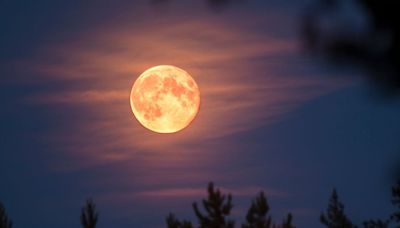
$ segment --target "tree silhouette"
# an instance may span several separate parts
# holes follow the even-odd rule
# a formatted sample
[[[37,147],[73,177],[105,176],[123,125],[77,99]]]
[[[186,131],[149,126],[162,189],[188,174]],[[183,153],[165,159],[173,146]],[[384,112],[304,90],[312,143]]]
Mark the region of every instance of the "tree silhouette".
[[[86,205],[82,208],[81,217],[80,216],[82,226],[85,228],[95,228],[98,220],[98,213],[96,210],[96,206],[91,198],[86,201]]]
[[[370,220],[366,221],[363,223],[364,227],[365,228],[388,228],[389,226],[389,221],[383,221],[379,219],[380,220]]]
[[[182,222],[177,219],[173,214],[169,214],[166,219],[167,225],[168,228],[193,228],[193,224],[192,226],[191,222],[185,220],[183,221]]]
[[[0,228],[12,228],[12,222],[8,217],[6,214],[5,208],[3,204],[0,201]]]
[[[392,188],[392,204],[397,207],[395,212],[391,215],[391,220],[396,223],[398,228],[400,227],[400,180],[399,180],[396,185]]]
[[[325,225],[330,228],[356,228],[344,213],[344,208],[343,204],[339,201],[338,196],[336,190],[334,190],[330,199],[329,206],[328,205],[327,215],[321,214],[320,221]],[[392,203],[396,208],[395,212],[392,213],[387,219],[383,220],[382,219],[368,220],[363,222],[363,228],[383,228],[394,227],[390,225],[395,225],[396,228],[400,228],[400,179],[396,185],[392,187]]]
[[[265,196],[264,192],[260,192],[258,196],[256,198],[252,203],[247,213],[246,218],[246,223],[242,224],[242,228],[279,228],[277,227],[286,228],[295,228],[292,224],[292,215],[289,213],[286,219],[285,218],[280,226],[272,223],[272,220],[270,215],[268,215],[269,209],[270,209],[268,203],[267,199]]]
[[[307,48],[318,54],[326,56],[335,63],[357,65],[370,72],[366,75],[376,84],[385,89],[388,94],[394,93],[396,94],[400,93],[400,25],[398,22],[400,19],[400,5],[398,1],[388,0],[321,0],[314,4],[304,16],[302,30],[304,40]],[[353,4],[354,8],[362,13],[366,18],[366,28],[360,31],[360,29],[348,27],[349,24],[354,24],[351,18],[344,19],[339,16],[342,10],[350,4]],[[330,19],[336,26],[324,26],[324,17],[328,15],[336,15]]]
[[[247,213],[246,218],[246,223],[241,226],[244,228],[267,228],[271,227],[272,223],[271,219],[272,220],[270,215],[267,215],[270,209],[266,198],[263,192],[261,192],[252,203]]]
[[[352,223],[344,213],[344,205],[339,201],[338,196],[336,189],[334,189],[331,197],[329,203],[328,208],[326,214],[322,213],[320,217],[320,220],[322,224],[329,228],[354,228],[358,227],[352,224]]]
[[[196,216],[198,220],[200,228],[233,228],[234,224],[233,220],[226,219],[228,215],[229,216],[232,208],[233,208],[232,202],[232,198],[231,194],[225,195],[221,193],[219,189],[215,189],[214,185],[211,181],[208,185],[208,197],[202,200],[202,204],[205,211],[205,213],[201,212],[196,202],[192,204]],[[187,221],[180,221],[171,213],[166,220],[168,228],[192,228],[193,226],[191,222]]]
[[[234,221],[227,218],[230,214],[233,207],[231,194],[225,195],[221,193],[219,189],[215,189],[213,184],[211,181],[208,186],[208,197],[202,200],[202,204],[205,212],[201,212],[196,202],[193,203],[193,208],[199,223],[196,227],[205,228],[234,228]],[[267,198],[265,196],[264,192],[260,192],[253,201],[247,213],[246,222],[242,224],[242,228],[295,228],[292,224],[292,215],[289,213],[279,226],[273,223],[270,215],[268,215],[269,209]],[[179,221],[173,214],[169,214],[166,219],[167,227],[170,228],[192,228],[194,227],[191,222],[183,220],[184,221]]]
[[[211,181],[208,186],[208,198],[202,200],[203,207],[207,214],[204,214],[200,211],[196,202],[193,203],[193,208],[198,219],[201,228],[230,228],[234,227],[234,222],[226,218],[230,213],[233,207],[232,202],[232,198],[231,194],[225,195],[221,194],[220,189],[214,189],[214,185]]]
[[[292,223],[293,217],[291,213],[290,212],[287,216],[287,218],[283,220],[281,228],[295,228],[295,227]]]

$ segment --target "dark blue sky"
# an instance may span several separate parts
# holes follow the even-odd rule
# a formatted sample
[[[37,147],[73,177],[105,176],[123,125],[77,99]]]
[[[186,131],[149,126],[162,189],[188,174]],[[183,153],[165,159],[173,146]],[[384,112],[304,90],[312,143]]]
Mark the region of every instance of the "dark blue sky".
[[[87,197],[94,197],[100,211],[99,227],[164,227],[165,215],[174,211],[180,218],[192,218],[191,202],[205,196],[205,188],[209,180],[234,195],[234,216],[240,224],[252,198],[262,189],[267,191],[275,220],[279,220],[290,210],[298,227],[319,227],[319,213],[325,209],[333,186],[337,188],[350,216],[357,222],[387,215],[391,209],[389,198],[393,170],[399,159],[400,101],[383,99],[373,95],[367,83],[354,76],[363,74],[357,71],[340,70],[302,52],[298,39],[299,16],[306,3],[257,0],[232,4],[222,10],[211,8],[203,1],[188,3],[176,1],[155,4],[145,0],[109,2],[105,1],[74,3],[67,1],[30,2],[0,1],[0,94],[2,106],[0,116],[0,197],[16,227],[78,227],[80,208]],[[129,92],[134,81],[146,68],[162,64],[172,64],[187,70],[198,82],[202,95],[202,105],[199,115],[186,130],[172,135],[154,134],[141,127],[129,108]]]

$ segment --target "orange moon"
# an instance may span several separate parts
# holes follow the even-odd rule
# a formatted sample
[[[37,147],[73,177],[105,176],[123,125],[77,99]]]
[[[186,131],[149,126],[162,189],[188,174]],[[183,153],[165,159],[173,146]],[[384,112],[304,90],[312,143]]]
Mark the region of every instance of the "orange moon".
[[[130,96],[130,102],[132,110],[137,120],[146,128],[152,131],[160,133],[172,133],[180,131],[189,125],[198,113],[200,104],[200,91],[194,79],[185,71],[177,67],[169,65],[159,65],[151,68],[142,73],[135,82],[132,88]]]

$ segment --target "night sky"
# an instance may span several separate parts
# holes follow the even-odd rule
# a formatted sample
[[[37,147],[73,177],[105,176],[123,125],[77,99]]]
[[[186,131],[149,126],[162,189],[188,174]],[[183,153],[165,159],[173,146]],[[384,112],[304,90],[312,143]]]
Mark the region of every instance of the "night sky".
[[[260,190],[264,190],[269,200],[274,219],[279,220],[288,212],[293,212],[296,227],[321,227],[318,216],[326,207],[332,189],[336,187],[349,215],[358,222],[371,218],[383,217],[391,212],[390,187],[393,182],[393,170],[400,159],[400,99],[380,97],[357,69],[343,69],[330,65],[321,57],[305,54],[299,39],[299,19],[304,8],[311,1],[266,1],[260,0],[234,1],[228,5],[213,5],[203,1],[147,1],[20,1],[0,0],[0,197],[16,227],[64,228],[79,227],[80,210],[88,196],[94,198],[100,213],[98,227],[165,227],[165,218],[171,211],[181,218],[194,219],[191,203],[205,197],[207,182],[212,181],[225,192],[233,193],[233,217],[238,225],[242,222],[251,201]],[[190,126],[175,134],[157,134],[142,127],[132,113],[129,101],[130,91],[135,80],[145,69],[162,64],[175,65],[189,72],[196,81],[201,91],[201,110]]]

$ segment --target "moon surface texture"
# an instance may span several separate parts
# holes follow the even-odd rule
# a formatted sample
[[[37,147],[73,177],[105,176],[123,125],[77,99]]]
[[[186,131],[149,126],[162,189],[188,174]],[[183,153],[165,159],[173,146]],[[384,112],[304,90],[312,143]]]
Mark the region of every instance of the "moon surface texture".
[[[177,67],[169,65],[159,65],[151,68],[142,73],[135,82],[131,91],[130,98],[130,102],[133,113],[139,122],[146,128],[159,133],[173,133],[181,130],[188,126],[195,117],[199,110],[200,102],[200,91],[194,79],[185,71]]]

